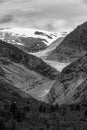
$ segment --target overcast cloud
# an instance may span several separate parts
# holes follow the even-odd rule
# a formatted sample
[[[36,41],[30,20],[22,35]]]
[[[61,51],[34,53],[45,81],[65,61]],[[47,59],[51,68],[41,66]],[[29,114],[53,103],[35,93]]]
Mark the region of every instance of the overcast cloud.
[[[70,30],[74,28],[79,24],[83,23],[83,22],[87,21],[87,0],[0,0],[0,27],[14,27],[12,26],[18,27],[22,27],[35,28],[47,30],[52,31],[63,31]]]

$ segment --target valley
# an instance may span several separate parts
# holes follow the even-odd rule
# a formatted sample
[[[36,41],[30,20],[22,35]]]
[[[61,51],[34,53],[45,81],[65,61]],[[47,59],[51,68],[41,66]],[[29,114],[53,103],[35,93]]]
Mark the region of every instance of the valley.
[[[2,29],[0,33],[1,37],[0,44],[0,106],[1,104],[0,113],[0,121],[2,125],[0,127],[3,130],[9,130],[7,129],[13,130],[13,125],[15,130],[19,130],[17,129],[23,130],[28,128],[30,130],[56,130],[64,128],[64,130],[73,130],[81,127],[81,130],[85,129],[84,120],[86,123],[87,93],[87,62],[86,45],[86,41],[85,37],[87,32],[85,26],[87,26],[87,23],[84,23],[68,34],[62,35],[60,32],[60,35],[39,30],[35,31],[35,30],[19,28],[6,29]],[[81,33],[76,36],[76,32]],[[44,36],[46,39],[42,40]],[[8,114],[5,116],[4,118],[4,114]],[[41,45],[42,49],[39,48]],[[47,41],[48,38],[48,43]],[[44,47],[45,44],[45,49]]]

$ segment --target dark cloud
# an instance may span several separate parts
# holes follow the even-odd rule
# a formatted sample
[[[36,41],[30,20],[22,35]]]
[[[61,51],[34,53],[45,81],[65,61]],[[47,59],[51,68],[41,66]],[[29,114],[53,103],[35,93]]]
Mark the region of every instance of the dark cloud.
[[[87,4],[87,0],[83,0],[84,3]]]
[[[4,2],[4,0],[0,0],[0,4]]]
[[[13,16],[9,14],[5,16],[0,20],[0,23],[4,24],[5,23],[12,22],[13,20]]]

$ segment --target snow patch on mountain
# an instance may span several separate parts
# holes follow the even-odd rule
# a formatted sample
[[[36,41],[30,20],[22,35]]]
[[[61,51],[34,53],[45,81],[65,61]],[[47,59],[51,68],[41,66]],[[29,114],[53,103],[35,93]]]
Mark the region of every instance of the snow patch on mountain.
[[[11,35],[16,36],[14,35],[25,37],[26,37],[41,38],[46,45],[49,45],[58,38],[60,37],[64,37],[67,33],[66,32],[62,32],[54,33],[46,31],[34,29],[20,28],[2,28],[4,29],[0,29],[0,32],[3,32],[3,36],[4,38],[4,33],[11,33]]]

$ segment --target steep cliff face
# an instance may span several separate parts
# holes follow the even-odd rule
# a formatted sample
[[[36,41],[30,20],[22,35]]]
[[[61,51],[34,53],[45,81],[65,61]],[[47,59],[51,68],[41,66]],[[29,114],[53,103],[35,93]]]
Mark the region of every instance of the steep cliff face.
[[[83,23],[83,24],[78,26],[76,29],[66,36],[59,46],[55,47],[57,48],[51,52],[52,53],[48,55],[47,59],[50,60],[54,60],[62,62],[72,62],[76,60],[85,54],[86,54],[87,50],[87,22]]]
[[[47,97],[48,97],[48,99],[51,103],[55,104],[57,103],[61,105],[62,104],[70,104],[80,102],[85,98],[87,98],[86,96],[87,94],[87,90],[86,92],[87,86],[87,53],[86,55],[74,62],[69,65],[63,69],[63,70],[60,74],[57,80],[54,84]]]

